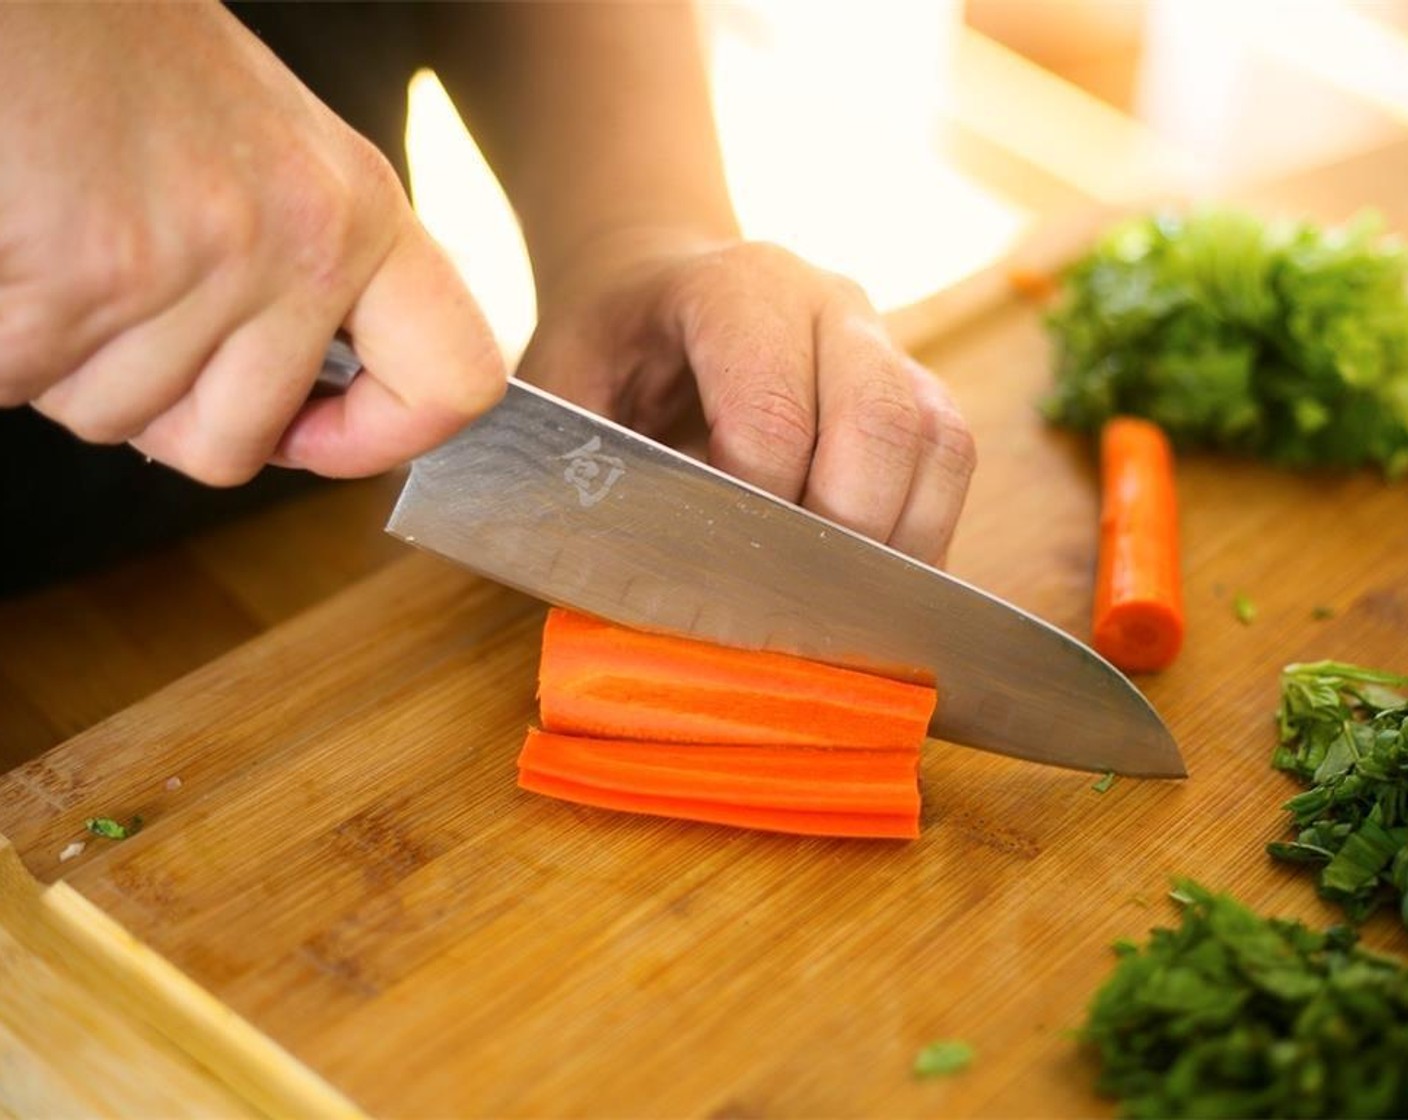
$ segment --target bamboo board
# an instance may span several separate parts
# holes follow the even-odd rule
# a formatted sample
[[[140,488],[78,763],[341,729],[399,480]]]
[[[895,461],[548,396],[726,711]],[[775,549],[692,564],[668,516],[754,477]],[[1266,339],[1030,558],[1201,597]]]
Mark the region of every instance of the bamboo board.
[[[800,839],[622,816],[555,803],[516,790],[513,762],[532,711],[541,605],[421,555],[408,557],[0,780],[0,828],[41,882],[60,879],[368,1112],[390,1116],[1032,1116],[1100,1115],[1112,1109],[1092,1094],[1093,1070],[1067,1037],[1112,963],[1109,943],[1176,919],[1165,894],[1172,875],[1189,875],[1265,910],[1325,923],[1336,918],[1299,871],[1271,863],[1263,845],[1284,835],[1289,780],[1269,770],[1278,669],[1289,661],[1334,657],[1408,670],[1408,529],[1404,491],[1369,477],[1298,477],[1249,463],[1190,457],[1179,463],[1189,640],[1174,668],[1139,682],[1180,739],[1192,776],[1184,783],[1120,781],[1100,795],[1086,775],[1027,765],[936,742],[926,748],[924,837],[914,844]],[[952,385],[978,436],[982,461],[952,562],[955,572],[1085,638],[1097,531],[1093,457],[1085,441],[1044,428],[1033,407],[1050,368],[1045,338],[1031,308],[1002,303],[925,355]],[[1264,197],[1332,219],[1374,202],[1403,230],[1408,214],[1391,189],[1408,178],[1408,154],[1398,148]],[[909,1066],[923,1043],[948,1036],[970,1040],[979,1057],[963,1076],[916,1082]],[[89,815],[146,818],[137,836],[58,861]],[[1370,945],[1408,953],[1404,930],[1384,915],[1365,927]],[[1231,608],[1238,591],[1259,604],[1249,626]]]

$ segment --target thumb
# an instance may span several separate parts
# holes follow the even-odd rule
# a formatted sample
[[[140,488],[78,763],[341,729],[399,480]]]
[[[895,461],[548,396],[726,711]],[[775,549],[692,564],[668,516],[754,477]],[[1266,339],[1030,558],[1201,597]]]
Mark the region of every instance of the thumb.
[[[505,391],[507,373],[503,356],[485,319],[447,255],[409,214],[387,255],[371,277],[343,323],[365,368],[344,395],[315,399],[303,407],[284,432],[273,461],[333,477],[354,477],[378,473],[400,464],[433,447],[496,404]]]

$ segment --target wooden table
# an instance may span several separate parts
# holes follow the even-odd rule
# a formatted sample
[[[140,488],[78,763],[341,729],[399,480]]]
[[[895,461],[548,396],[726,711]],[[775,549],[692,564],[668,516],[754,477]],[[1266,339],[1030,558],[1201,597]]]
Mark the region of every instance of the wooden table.
[[[1067,1035],[1111,965],[1110,942],[1176,919],[1165,896],[1171,875],[1189,875],[1260,908],[1324,924],[1335,917],[1300,872],[1270,862],[1263,845],[1284,835],[1289,780],[1269,769],[1278,670],[1285,662],[1326,657],[1408,670],[1408,528],[1403,491],[1370,476],[1300,477],[1247,462],[1191,456],[1179,463],[1189,638],[1174,668],[1139,682],[1179,738],[1192,776],[1184,783],[1121,781],[1101,795],[1084,776],[931,742],[923,764],[924,837],[910,844],[798,839],[608,814],[524,794],[514,787],[514,758],[532,714],[540,604],[423,555],[407,555],[0,779],[0,923],[0,965],[22,980],[0,1013],[0,1101],[20,1110],[96,1101],[130,1112],[197,1098],[207,1111],[328,1112],[357,1108],[384,1115],[1026,1116],[1103,1114],[1089,1066]],[[1042,425],[1033,406],[1050,376],[1047,343],[1033,309],[1011,301],[929,347],[925,359],[949,379],[978,437],[983,459],[952,559],[953,570],[1081,637],[1087,636],[1097,507],[1090,446]],[[1260,204],[1335,219],[1368,202],[1408,230],[1408,146],[1396,146],[1260,194]],[[908,1067],[926,1041],[967,1038],[979,1056],[965,1075],[921,1083]],[[140,834],[59,860],[90,815],[145,818]],[[44,1044],[67,1038],[85,986],[94,1027],[77,1053]],[[1382,915],[1364,929],[1369,945],[1408,952],[1403,927]],[[131,1074],[146,1051],[168,1076],[158,1084]],[[1239,591],[1258,602],[1256,621],[1240,623],[1231,604]],[[111,918],[160,956],[127,944]]]

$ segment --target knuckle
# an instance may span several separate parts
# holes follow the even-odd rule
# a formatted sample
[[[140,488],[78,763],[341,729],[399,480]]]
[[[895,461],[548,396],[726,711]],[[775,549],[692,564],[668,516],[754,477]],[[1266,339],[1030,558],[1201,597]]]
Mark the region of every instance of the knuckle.
[[[711,432],[711,444],[727,461],[772,472],[804,467],[809,460],[815,443],[815,424],[811,409],[793,394],[777,384],[752,383],[721,404]]]
[[[874,308],[867,291],[856,279],[840,273],[826,272],[825,278],[830,290],[829,294],[832,302],[842,308],[849,310],[862,309],[869,313]]]
[[[945,427],[940,443],[941,452],[945,465],[950,472],[966,478],[975,472],[978,461],[978,453],[976,441],[968,425],[955,415],[951,417],[950,423]]]
[[[335,175],[325,173],[306,176],[285,196],[286,220],[292,240],[290,263],[295,272],[318,289],[336,291],[345,284],[346,259],[355,235],[354,199],[350,185]]]
[[[388,197],[399,197],[403,193],[400,180],[391,162],[377,146],[359,134],[352,132],[349,138],[348,157],[351,179],[375,199],[380,201]]]
[[[194,219],[194,241],[222,263],[231,260],[245,260],[254,256],[258,249],[263,225],[254,196],[247,185],[235,177],[221,177],[205,183],[200,190],[200,204]]]
[[[898,457],[916,457],[923,437],[923,420],[917,402],[887,382],[876,378],[865,381],[842,416],[861,438],[882,448],[885,452]]]
[[[157,282],[158,264],[153,232],[144,223],[113,216],[113,220],[99,221],[83,235],[79,251],[68,270],[75,297],[89,308],[115,310],[142,302]]]
[[[58,324],[42,304],[30,301],[8,300],[0,308],[0,406],[12,406],[24,404],[36,398],[53,378],[53,357],[58,339]]]
[[[339,296],[350,286],[353,257],[367,249],[366,226],[369,215],[385,215],[393,205],[401,205],[399,181],[389,161],[373,144],[352,133],[343,151],[335,153],[302,149],[289,156],[283,175],[285,187],[283,220],[292,243],[291,265],[297,274],[316,291]]]

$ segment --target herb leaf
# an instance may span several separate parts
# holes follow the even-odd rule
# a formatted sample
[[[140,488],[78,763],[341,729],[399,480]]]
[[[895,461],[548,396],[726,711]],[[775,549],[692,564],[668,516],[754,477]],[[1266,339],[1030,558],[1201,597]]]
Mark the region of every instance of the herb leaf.
[[[1124,944],[1114,971],[1094,997],[1079,1036],[1100,1058],[1099,1091],[1122,1099],[1124,1115],[1135,1117],[1363,1117],[1408,1115],[1408,1073],[1400,1057],[1408,1051],[1408,971],[1399,962],[1358,949],[1354,932],[1343,926],[1316,933],[1297,922],[1259,916],[1226,896],[1215,895],[1194,882],[1181,881],[1174,895],[1184,904],[1180,929],[1155,928],[1144,946]]]
[[[961,1040],[942,1040],[929,1043],[916,1056],[913,1067],[914,1074],[919,1077],[948,1076],[968,1068],[975,1056],[975,1051],[969,1043]]]
[[[115,840],[123,840],[140,831],[143,822],[141,816],[134,816],[128,825],[124,825],[114,819],[106,817],[90,818],[85,821],[85,826],[90,833],[103,838]]]
[[[1295,841],[1271,843],[1267,849],[1276,859],[1319,865],[1319,893],[1338,902],[1353,921],[1361,921],[1381,905],[1395,901],[1408,924],[1408,697],[1398,690],[1408,688],[1408,677],[1334,661],[1289,665],[1283,670],[1278,714],[1279,740],[1271,765],[1294,775],[1310,788],[1284,803],[1296,830]]]
[[[1296,467],[1376,465],[1392,478],[1408,469],[1408,251],[1382,235],[1381,221],[1366,212],[1344,227],[1323,230],[1307,222],[1268,223],[1240,210],[1206,209],[1185,214],[1155,214],[1119,223],[1064,273],[1061,295],[1046,322],[1057,348],[1056,384],[1043,409],[1052,421],[1092,433],[1116,413],[1142,416],[1158,423],[1178,446],[1224,449]]]

